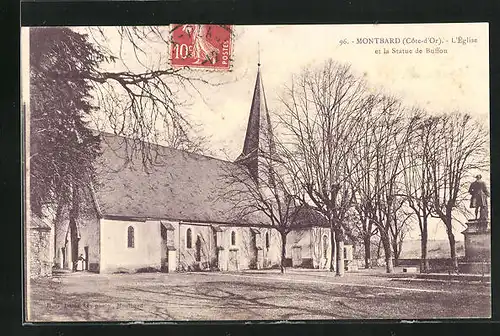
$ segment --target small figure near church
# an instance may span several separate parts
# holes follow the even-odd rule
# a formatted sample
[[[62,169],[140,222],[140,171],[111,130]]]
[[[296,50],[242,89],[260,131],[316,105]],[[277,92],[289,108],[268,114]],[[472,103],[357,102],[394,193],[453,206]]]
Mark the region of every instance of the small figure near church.
[[[84,254],[80,254],[80,255],[77,261],[76,266],[76,271],[82,271],[86,268],[84,268],[84,263],[86,260],[83,255]]]
[[[472,182],[469,189],[469,193],[471,194],[470,208],[475,208],[475,219],[478,219],[478,212],[479,214],[479,219],[485,220],[488,218],[487,207],[487,197],[490,196],[487,188],[485,182],[481,180],[482,176],[477,174],[476,181]]]

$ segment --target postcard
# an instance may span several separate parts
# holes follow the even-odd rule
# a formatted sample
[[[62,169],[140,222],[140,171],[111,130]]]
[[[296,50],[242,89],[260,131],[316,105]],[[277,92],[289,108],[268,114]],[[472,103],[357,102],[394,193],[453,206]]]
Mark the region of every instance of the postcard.
[[[378,319],[417,320],[491,318],[489,43],[488,23],[316,25],[235,25],[187,23],[161,26],[22,27],[22,113],[24,132],[24,276],[25,322],[217,321],[222,320],[254,321]]]

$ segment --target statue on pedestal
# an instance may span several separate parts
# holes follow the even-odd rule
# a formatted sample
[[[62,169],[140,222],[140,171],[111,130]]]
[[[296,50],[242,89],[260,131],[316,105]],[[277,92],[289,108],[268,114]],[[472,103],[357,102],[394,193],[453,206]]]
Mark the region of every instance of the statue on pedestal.
[[[469,193],[471,194],[470,208],[475,208],[475,219],[483,220],[487,220],[488,218],[487,199],[490,195],[488,190],[484,181],[481,180],[482,176],[477,174],[476,181],[472,182],[469,189]],[[477,217],[479,213],[479,218]]]

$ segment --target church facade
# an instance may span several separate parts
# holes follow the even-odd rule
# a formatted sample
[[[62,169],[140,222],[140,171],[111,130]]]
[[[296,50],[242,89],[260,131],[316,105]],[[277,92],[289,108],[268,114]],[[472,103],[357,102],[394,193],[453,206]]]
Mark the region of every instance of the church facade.
[[[270,131],[270,120],[259,69],[257,75],[243,151],[235,163],[157,145],[151,145],[155,153],[155,164],[147,172],[143,169],[141,160],[129,161],[125,159],[130,149],[125,138],[109,134],[101,134],[103,152],[97,170],[98,184],[89,187],[83,194],[78,218],[69,219],[67,210],[61,208],[55,224],[53,255],[55,267],[60,269],[85,270],[102,273],[129,272],[156,270],[167,272],[207,270],[232,271],[278,267],[281,260],[281,238],[279,232],[265,221],[262,216],[243,220],[233,217],[232,203],[220,196],[220,191],[224,186],[225,172],[229,169],[240,169],[243,164],[250,169],[257,164],[259,153],[271,150],[262,142],[262,133]],[[330,261],[330,247],[329,228],[323,224],[311,222],[306,226],[294,230],[287,235],[286,252],[287,265],[293,267],[328,268]],[[345,246],[343,253],[346,260],[352,260],[352,246]]]

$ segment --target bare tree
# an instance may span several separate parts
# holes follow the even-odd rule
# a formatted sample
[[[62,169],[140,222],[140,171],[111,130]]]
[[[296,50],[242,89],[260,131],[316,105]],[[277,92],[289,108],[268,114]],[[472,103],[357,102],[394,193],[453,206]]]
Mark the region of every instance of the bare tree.
[[[359,126],[363,128],[363,136],[358,143],[354,144],[354,160],[356,163],[351,166],[349,177],[355,191],[355,200],[354,209],[359,219],[355,225],[358,233],[363,243],[364,249],[365,268],[371,268],[371,247],[372,237],[378,234],[379,227],[374,223],[375,217],[375,194],[377,191],[375,176],[376,177],[375,171],[376,157],[373,150],[376,144],[372,129],[373,123],[377,118],[374,106],[366,113],[364,122]],[[372,102],[375,105],[380,97],[374,96]]]
[[[351,239],[357,243],[361,243],[363,247],[362,253],[364,260],[364,268],[369,269],[372,265],[371,266],[372,254],[372,241],[374,237],[378,234],[378,229],[368,215],[364,214],[362,208],[358,205],[360,205],[357,200],[354,205],[354,210],[351,216],[351,231],[352,235]]]
[[[467,114],[456,113],[440,116],[436,131],[432,133],[431,143],[434,147],[431,153],[429,165],[429,177],[432,182],[432,193],[433,215],[441,220],[446,229],[450,247],[450,255],[453,267],[458,268],[458,262],[456,254],[455,239],[453,231],[454,211],[464,211],[464,205],[468,196],[467,178],[475,171],[486,170],[489,164],[488,145],[488,136],[484,126]]]
[[[398,99],[382,94],[375,96],[376,102],[374,111],[369,117],[366,124],[366,138],[357,144],[355,152],[357,165],[352,165],[351,175],[352,183],[356,191],[356,209],[361,219],[366,223],[365,244],[369,244],[368,239],[375,232],[370,225],[376,226],[384,252],[386,264],[386,270],[389,274],[393,269],[393,249],[399,246],[393,242],[393,237],[400,237],[401,231],[396,215],[398,207],[402,205],[397,200],[401,175],[405,168],[402,159],[405,147],[415,126],[415,120],[406,116],[407,110]]]
[[[169,50],[171,43],[171,28],[167,26],[132,26],[130,27],[95,27],[85,28],[88,38],[105,56],[108,66],[104,66],[89,77],[93,86],[93,95],[100,112],[94,116],[95,125],[101,129],[110,131],[127,139],[127,160],[136,157],[135,152],[139,152],[145,167],[155,164],[158,153],[153,144],[163,144],[168,146],[193,152],[205,153],[209,150],[206,145],[208,140],[206,136],[200,136],[200,126],[192,121],[184,111],[193,95],[203,98],[199,85],[221,85],[210,74],[190,71],[189,68],[173,68],[169,61]]]
[[[312,206],[325,217],[330,226],[331,259],[330,270],[336,269],[336,275],[342,275],[344,271],[343,258],[341,253],[346,226],[347,214],[353,203],[353,190],[349,182],[349,167],[352,163],[351,157],[354,145],[364,137],[361,126],[367,109],[371,108],[371,97],[367,93],[366,82],[352,74],[350,67],[328,60],[322,67],[312,70],[304,70],[299,76],[293,76],[281,99],[283,110],[280,116],[281,124],[285,130],[283,143],[286,150],[287,169],[292,172],[296,182],[304,192],[297,195],[301,204]]]
[[[428,224],[432,209],[432,183],[430,175],[430,165],[435,147],[432,142],[440,118],[425,115],[422,111],[416,111],[413,118],[419,123],[411,139],[408,143],[403,157],[404,165],[408,168],[404,170],[402,192],[406,201],[407,206],[413,211],[417,220],[420,232],[421,254],[420,271],[425,273],[429,271],[429,263],[427,258]]]
[[[279,233],[281,238],[281,260],[280,264],[281,272],[285,272],[286,246],[287,234],[294,229],[299,229],[310,225],[304,217],[304,208],[297,203],[295,177],[290,175],[290,172],[284,169],[284,163],[276,149],[276,140],[271,131],[262,130],[264,139],[269,145],[265,147],[270,151],[251,158],[249,166],[245,161],[225,167],[222,179],[225,186],[218,196],[232,203],[232,216],[235,221],[245,221],[249,223],[258,223],[262,226],[276,229]]]
[[[415,213],[409,211],[405,206],[405,198],[401,197],[397,197],[396,205],[393,214],[393,219],[390,224],[389,231],[391,236],[392,250],[393,253],[395,266],[398,266],[398,262],[401,254],[403,244],[405,239],[412,228],[412,221]]]

